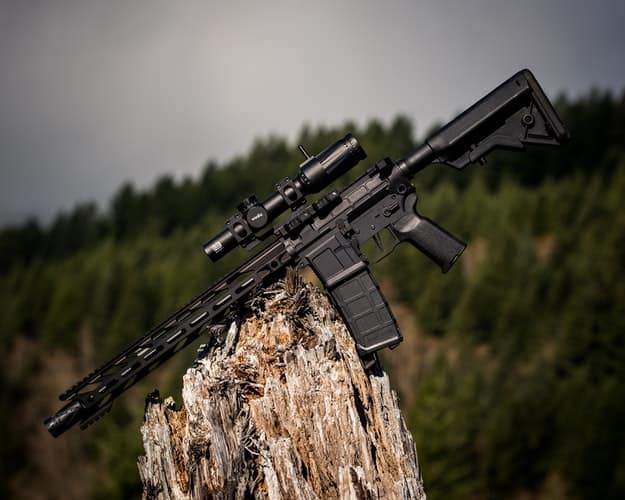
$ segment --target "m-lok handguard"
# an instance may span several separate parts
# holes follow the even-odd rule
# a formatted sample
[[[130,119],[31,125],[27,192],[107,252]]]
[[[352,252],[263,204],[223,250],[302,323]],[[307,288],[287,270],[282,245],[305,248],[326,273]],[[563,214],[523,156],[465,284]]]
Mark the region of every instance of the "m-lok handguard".
[[[461,169],[471,163],[483,161],[485,155],[494,149],[522,150],[528,145],[561,145],[569,136],[531,71],[522,70],[439,130],[404,158],[397,161],[386,158],[378,162],[341,192],[332,191],[314,203],[306,202],[305,195],[319,192],[366,156],[358,141],[349,134],[316,156],[311,156],[300,147],[306,158],[295,176],[278,182],[274,193],[262,201],[250,196],[239,205],[239,211],[227,221],[225,229],[203,246],[211,260],[217,260],[238,245],[250,250],[265,240],[270,241],[259,252],[153,329],[114,358],[61,395],[66,405],[44,422],[50,433],[56,437],[77,423],[84,429],[109,410],[114,399],[204,332],[211,323],[224,316],[232,306],[247,299],[282,276],[288,266],[310,266],[326,288],[355,340],[356,346],[366,368],[377,364],[376,352],[385,347],[395,347],[402,339],[395,320],[370,271],[368,261],[359,248],[371,238],[381,246],[380,233],[386,230],[397,243],[408,242],[431,259],[446,273],[465,249],[464,243],[429,219],[417,214],[415,188],[410,179],[431,163],[442,163]],[[281,223],[270,229],[270,223],[289,208],[292,213]]]

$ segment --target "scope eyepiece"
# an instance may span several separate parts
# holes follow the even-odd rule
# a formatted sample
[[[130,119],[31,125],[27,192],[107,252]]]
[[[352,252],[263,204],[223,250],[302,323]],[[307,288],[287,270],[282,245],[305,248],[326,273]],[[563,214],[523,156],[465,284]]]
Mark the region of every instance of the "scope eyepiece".
[[[216,261],[239,245],[250,248],[258,243],[255,233],[265,228],[281,214],[289,208],[294,209],[304,202],[305,195],[319,192],[366,157],[366,153],[352,134],[347,134],[344,138],[334,143],[316,156],[308,157],[300,166],[296,175],[292,178],[287,178],[278,183],[276,191],[260,202],[252,195],[238,205],[239,212],[226,221],[226,228],[203,245],[204,251],[212,261]]]
[[[300,165],[298,177],[304,185],[308,187],[307,193],[317,192],[345,173],[361,160],[366,158],[366,154],[364,150],[353,135],[347,134],[343,139],[337,142],[325,150],[315,157],[310,158]]]

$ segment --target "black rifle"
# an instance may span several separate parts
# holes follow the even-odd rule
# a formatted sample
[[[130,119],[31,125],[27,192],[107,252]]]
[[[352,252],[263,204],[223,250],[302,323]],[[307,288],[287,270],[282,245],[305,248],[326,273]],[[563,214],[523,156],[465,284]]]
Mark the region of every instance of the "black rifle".
[[[78,422],[83,430],[109,410],[115,398],[200,335],[208,324],[223,316],[229,309],[278,279],[289,266],[310,266],[326,288],[355,340],[358,351],[366,368],[376,365],[376,351],[386,347],[395,347],[402,339],[395,320],[369,269],[367,260],[360,251],[361,245],[371,238],[380,243],[380,233],[386,228],[397,243],[409,242],[447,272],[465,248],[465,244],[432,221],[416,213],[416,194],[410,178],[431,163],[442,163],[461,169],[471,163],[483,160],[485,155],[495,148],[522,150],[527,144],[560,145],[568,138],[568,134],[548,99],[529,70],[522,70],[439,130],[402,160],[394,161],[385,157],[338,194],[335,190],[311,205],[304,199],[306,195],[319,192],[367,156],[351,133],[316,156],[310,156],[299,146],[306,158],[296,175],[277,184],[277,190],[262,202],[251,196],[239,205],[239,211],[226,222],[226,228],[204,245],[205,252],[214,262],[239,245],[249,250],[266,239],[272,241],[246,262],[150,331],[120,354],[60,396],[67,404],[44,422],[50,433],[56,437]],[[271,229],[271,222],[288,209],[293,213],[282,223]]]

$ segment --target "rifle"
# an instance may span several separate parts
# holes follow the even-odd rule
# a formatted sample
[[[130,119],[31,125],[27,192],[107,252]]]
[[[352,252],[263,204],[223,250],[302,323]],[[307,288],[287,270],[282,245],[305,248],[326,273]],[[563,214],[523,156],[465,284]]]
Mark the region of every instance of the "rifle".
[[[294,177],[282,180],[276,186],[276,191],[260,202],[253,195],[238,205],[238,212],[226,221],[224,230],[204,244],[204,252],[215,262],[238,245],[249,250],[267,240],[267,246],[150,331],[117,356],[59,396],[67,404],[43,423],[55,438],[77,423],[84,429],[110,410],[114,399],[206,331],[206,327],[283,275],[288,266],[310,266],[323,284],[348,327],[366,370],[377,366],[376,352],[386,347],[394,348],[403,340],[393,315],[369,269],[368,261],[360,251],[361,245],[371,239],[381,244],[381,232],[387,229],[395,243],[381,258],[390,254],[398,243],[408,242],[434,261],[446,274],[467,245],[433,221],[416,213],[417,197],[410,178],[431,163],[442,163],[462,170],[470,163],[481,162],[494,149],[523,150],[526,145],[560,145],[568,139],[568,133],[530,70],[521,70],[431,136],[401,160],[382,159],[339,193],[334,189],[314,203],[307,202],[305,196],[319,192],[367,156],[356,138],[349,134],[314,157],[299,146],[305,158]],[[289,209],[293,212],[283,222],[271,228],[271,222]]]

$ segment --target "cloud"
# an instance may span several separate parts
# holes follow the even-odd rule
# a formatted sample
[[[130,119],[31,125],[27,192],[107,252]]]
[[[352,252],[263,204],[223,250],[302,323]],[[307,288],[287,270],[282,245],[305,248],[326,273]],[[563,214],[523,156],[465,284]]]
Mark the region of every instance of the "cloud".
[[[104,202],[124,179],[145,187],[161,174],[196,174],[208,158],[226,159],[246,150],[256,136],[277,133],[293,137],[302,124],[337,124],[349,118],[361,122],[372,116],[387,120],[400,111],[414,118],[422,132],[433,120],[448,119],[521,67],[531,66],[549,94],[564,89],[578,94],[592,85],[620,89],[625,82],[625,69],[621,62],[625,39],[620,24],[625,15],[621,2],[604,2],[601,9],[581,1],[499,3],[494,1],[448,2],[375,2],[341,1],[193,2],[139,1],[91,2],[62,0],[53,2],[7,2],[0,4],[0,187],[0,223],[32,214],[46,217],[83,199]]]

